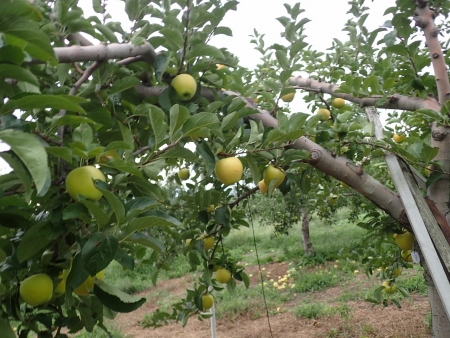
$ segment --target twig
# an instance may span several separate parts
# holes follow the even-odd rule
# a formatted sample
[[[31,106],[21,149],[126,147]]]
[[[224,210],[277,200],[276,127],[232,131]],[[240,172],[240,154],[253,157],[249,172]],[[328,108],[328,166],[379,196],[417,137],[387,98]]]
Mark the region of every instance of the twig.
[[[187,51],[188,46],[189,30],[190,10],[190,0],[186,0],[186,8],[187,6],[186,13],[186,21],[185,32],[183,50],[182,57],[181,59],[179,68],[177,72],[177,75],[181,73],[183,69],[183,66],[185,58]]]
[[[259,191],[259,186],[256,186],[244,194],[240,196],[233,202],[228,205],[231,209],[235,207],[237,205],[243,200],[250,196],[258,191]]]
[[[83,74],[80,78],[73,86],[69,92],[69,95],[74,96],[77,92],[80,87],[92,74],[100,65],[102,63],[99,61],[95,61],[90,67],[85,70]],[[60,126],[58,129],[58,136],[61,140],[61,145],[63,144],[64,128],[64,126]],[[58,115],[62,117],[66,114],[66,110],[61,110]]]

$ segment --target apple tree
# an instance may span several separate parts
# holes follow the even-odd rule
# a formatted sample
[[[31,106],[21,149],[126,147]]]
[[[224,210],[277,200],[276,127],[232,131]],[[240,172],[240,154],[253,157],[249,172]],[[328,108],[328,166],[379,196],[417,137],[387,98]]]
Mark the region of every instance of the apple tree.
[[[169,313],[158,311],[152,317],[155,327],[176,319],[184,325],[192,314],[205,318],[212,299],[208,295],[226,289],[232,293],[237,283],[249,284],[244,268],[236,264],[222,241],[233,229],[248,225],[245,212],[247,198],[256,192],[266,166],[284,169],[285,180],[278,188],[286,194],[294,183],[300,190],[309,184],[311,169],[318,173],[318,180],[343,182],[368,203],[357,203],[369,216],[362,225],[372,230],[374,249],[363,258],[369,272],[386,264],[408,266],[409,262],[400,262],[400,248],[385,245],[394,242],[391,234],[412,230],[404,207],[380,159],[386,151],[396,154],[410,166],[429,173],[426,192],[436,216],[448,226],[449,202],[448,98],[450,87],[446,71],[447,43],[438,40],[450,32],[447,20],[450,5],[443,1],[397,0],[385,11],[392,19],[373,32],[363,25],[369,14],[363,0],[349,1],[349,12],[355,17],[343,27],[348,34],[346,42],[335,39],[326,54],[315,50],[304,40],[308,21],[299,3],[285,6],[287,14],[279,19],[283,41],[268,47],[256,30],[251,42],[261,54],[261,62],[253,71],[240,67],[237,58],[225,49],[209,45],[211,37],[221,34],[232,36],[231,29],[220,24],[227,12],[236,9],[238,1],[202,0],[120,0],[131,25],[129,29],[108,14],[108,0],[92,0],[92,9],[98,14],[87,18],[77,0],[7,0],[0,8],[0,140],[9,147],[0,154],[11,170],[0,175],[0,245],[1,307],[0,330],[5,337],[15,337],[10,322],[18,323],[17,332],[21,338],[35,331],[39,337],[66,337],[64,333],[104,326],[104,318],[113,318],[117,312],[132,312],[144,303],[144,298],[127,294],[104,281],[104,270],[113,260],[130,270],[147,250],[150,263],[157,269],[151,280],[156,284],[159,270],[169,269],[173,258],[183,254],[193,268],[202,271],[201,277]],[[427,277],[434,337],[445,337],[450,330],[450,324],[431,279]],[[364,115],[366,106],[390,110],[383,140],[374,140],[373,124]],[[216,161],[237,157],[242,168],[230,167],[229,172],[243,171],[239,178],[215,177]],[[310,111],[294,112],[282,103],[298,99],[302,92]],[[177,173],[180,168],[189,168],[191,176],[185,183]],[[187,187],[181,191],[161,187],[175,182]],[[372,301],[386,304],[386,297],[379,291]],[[399,144],[390,139],[394,133],[407,136]],[[395,273],[380,276],[393,284]],[[279,183],[266,181],[269,191]]]

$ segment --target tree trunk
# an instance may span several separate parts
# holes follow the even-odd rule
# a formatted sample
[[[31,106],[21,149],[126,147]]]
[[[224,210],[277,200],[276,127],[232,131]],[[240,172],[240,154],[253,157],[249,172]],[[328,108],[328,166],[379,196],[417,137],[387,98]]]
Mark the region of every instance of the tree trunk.
[[[309,229],[309,216],[308,211],[306,207],[302,207],[301,209],[302,217],[302,234],[303,244],[304,250],[307,255],[313,255],[314,253],[312,246],[312,243],[310,242]]]
[[[448,338],[450,333],[450,322],[448,317],[443,306],[437,290],[424,259],[421,259],[421,263],[424,268],[424,275],[426,283],[428,290],[428,296],[431,312],[431,332],[433,338]]]

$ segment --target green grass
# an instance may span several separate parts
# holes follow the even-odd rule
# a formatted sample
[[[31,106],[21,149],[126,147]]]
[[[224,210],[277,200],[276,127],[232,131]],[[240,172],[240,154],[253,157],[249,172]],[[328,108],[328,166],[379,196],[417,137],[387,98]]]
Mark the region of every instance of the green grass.
[[[297,318],[302,317],[310,319],[315,319],[320,318],[326,316],[330,316],[338,314],[345,319],[349,319],[353,310],[346,304],[342,303],[337,306],[330,306],[324,303],[306,303],[296,307],[294,310],[294,314]]]
[[[268,226],[261,226],[259,222],[254,221],[255,233],[255,237],[261,264],[274,262],[289,261],[293,261],[302,265],[314,265],[330,260],[336,259],[340,250],[344,249],[351,250],[358,248],[362,238],[366,231],[347,221],[348,211],[344,210],[340,210],[336,216],[336,222],[332,226],[326,225],[316,218],[313,218],[310,224],[310,234],[311,240],[315,254],[314,256],[305,256],[302,244],[301,229],[301,223],[295,224],[291,230],[289,236],[280,235],[272,238],[273,228]],[[241,228],[240,230],[232,231],[228,237],[224,241],[226,247],[230,247],[230,252],[236,260],[241,261],[245,259],[249,264],[257,264],[255,254],[250,251],[254,250],[253,237],[251,228]]]
[[[75,335],[74,338],[131,338],[131,336],[125,335],[124,335],[118,330],[114,328],[109,328],[109,334],[97,327],[95,327],[93,331],[91,333],[84,331]]]

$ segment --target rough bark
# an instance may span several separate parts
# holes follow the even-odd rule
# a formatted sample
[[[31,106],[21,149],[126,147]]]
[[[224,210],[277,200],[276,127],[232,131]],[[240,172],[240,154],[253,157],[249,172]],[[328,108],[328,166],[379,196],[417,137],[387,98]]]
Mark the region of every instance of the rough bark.
[[[340,88],[335,85],[308,78],[303,78],[299,76],[290,78],[289,84],[300,89],[309,90],[321,93],[325,93],[337,97],[342,98],[348,101],[358,104],[362,107],[375,106],[378,108],[393,109],[398,109],[410,111],[415,111],[419,109],[428,109],[439,110],[441,105],[433,98],[429,97],[425,99],[406,96],[397,94],[389,96],[387,102],[378,105],[376,101],[381,100],[382,96],[374,96],[362,98],[355,97],[351,94],[339,93],[335,93]]]
[[[311,241],[310,242],[309,229],[309,215],[308,211],[306,207],[302,207],[301,209],[302,217],[302,230],[301,228],[304,251],[308,255],[312,255],[315,253],[314,252]]]
[[[450,84],[447,72],[447,67],[438,37],[438,30],[434,22],[435,12],[429,8],[427,0],[416,0],[416,14],[415,21],[417,26],[421,28],[424,34],[426,43],[428,47],[432,64],[434,70],[438,95],[438,101],[440,105],[446,102],[450,97]],[[429,295],[429,299],[432,315],[432,336],[438,338],[444,338],[449,336],[450,330],[450,320],[445,311],[434,283],[430,275],[428,267],[422,259],[424,269],[424,273]],[[450,130],[450,128],[442,126],[438,126],[437,123],[432,123],[432,132],[431,145],[439,148],[439,152],[435,159],[441,162],[441,167],[446,173],[450,173],[450,143],[447,136]],[[427,192],[429,198],[434,202],[441,213],[446,217],[447,223],[450,223],[450,213],[449,209],[450,193],[450,181],[448,177],[444,177],[431,184]],[[440,111],[440,107],[433,110]]]

